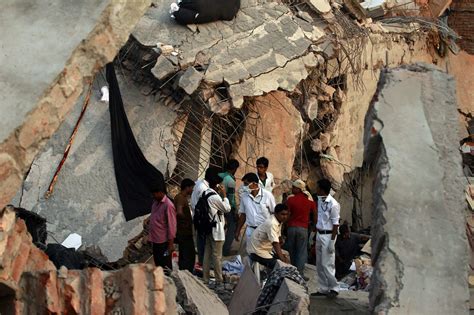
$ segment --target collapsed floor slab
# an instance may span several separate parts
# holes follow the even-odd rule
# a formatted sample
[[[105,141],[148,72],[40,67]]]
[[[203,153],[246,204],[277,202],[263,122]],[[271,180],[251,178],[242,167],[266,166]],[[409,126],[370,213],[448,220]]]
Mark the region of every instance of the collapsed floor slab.
[[[366,156],[366,162],[375,164],[378,170],[374,192],[372,259],[374,265],[373,284],[370,296],[371,307],[375,313],[381,312],[389,314],[428,313],[462,314],[467,312],[467,302],[469,298],[467,287],[467,246],[463,210],[465,205],[461,195],[464,187],[457,137],[458,123],[454,81],[452,77],[429,65],[413,65],[383,72],[380,87],[366,126],[366,147],[378,146],[378,157]]]
[[[38,2],[26,0],[9,0],[4,2],[0,17],[2,52],[0,59],[0,87],[1,113],[4,120],[0,132],[0,208],[7,204],[20,186],[22,178],[37,153],[59,126],[93,76],[106,62],[110,62],[127,39],[132,29],[150,4],[150,0],[113,0],[63,1],[59,2],[51,1]]]

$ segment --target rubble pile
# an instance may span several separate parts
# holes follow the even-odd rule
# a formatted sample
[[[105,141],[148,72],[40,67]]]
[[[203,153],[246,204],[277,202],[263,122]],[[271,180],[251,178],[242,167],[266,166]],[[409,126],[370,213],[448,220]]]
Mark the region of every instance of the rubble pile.
[[[0,313],[29,314],[43,312],[63,314],[173,314],[176,309],[175,300],[176,290],[170,280],[165,277],[162,269],[147,264],[135,264],[116,271],[102,271],[96,268],[89,268],[81,270],[69,270],[64,267],[57,270],[46,254],[32,243],[24,221],[16,218],[16,213],[12,207],[5,207],[0,214]]]

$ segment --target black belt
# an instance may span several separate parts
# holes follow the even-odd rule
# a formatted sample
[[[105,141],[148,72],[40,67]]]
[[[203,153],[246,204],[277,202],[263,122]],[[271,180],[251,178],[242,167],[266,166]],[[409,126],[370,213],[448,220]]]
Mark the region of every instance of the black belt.
[[[318,233],[321,234],[332,234],[332,230],[318,230]]]

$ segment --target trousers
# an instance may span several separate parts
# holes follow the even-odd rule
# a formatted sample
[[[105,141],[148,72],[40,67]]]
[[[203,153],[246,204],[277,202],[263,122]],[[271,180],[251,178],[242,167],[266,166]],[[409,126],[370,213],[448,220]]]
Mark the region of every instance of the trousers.
[[[323,293],[327,293],[331,290],[338,292],[339,288],[335,274],[335,253],[329,254],[328,249],[330,245],[331,239],[332,234],[323,234],[317,233],[316,242],[316,265],[317,269],[318,281],[320,287],[319,292]]]
[[[208,283],[210,278],[210,272],[211,260],[213,261],[215,278],[217,283],[223,283],[222,270],[222,252],[224,241],[215,241],[211,232],[211,234],[206,237],[203,265],[203,279],[205,283]]]
[[[307,262],[308,256],[308,229],[301,227],[288,227],[287,232],[287,245],[292,265],[293,265],[297,268],[301,275],[303,275],[304,269]]]
[[[204,255],[206,240],[206,236],[202,235],[198,233],[196,237],[197,246],[198,256],[198,260],[201,265],[203,265]]]
[[[193,236],[192,235],[188,236],[182,236],[176,239],[179,246],[179,259],[178,264],[180,270],[187,270],[192,273],[194,269],[195,260],[195,256],[196,256],[194,243]]]
[[[160,266],[165,269],[168,268],[172,271],[172,260],[171,253],[168,253],[168,243],[166,242],[164,243],[152,243],[152,247],[153,255],[155,266]]]
[[[231,246],[233,242],[236,229],[237,229],[237,223],[236,216],[233,209],[230,213],[225,214],[226,221],[227,223],[227,227],[223,249],[223,255],[225,256],[229,256],[230,254]]]

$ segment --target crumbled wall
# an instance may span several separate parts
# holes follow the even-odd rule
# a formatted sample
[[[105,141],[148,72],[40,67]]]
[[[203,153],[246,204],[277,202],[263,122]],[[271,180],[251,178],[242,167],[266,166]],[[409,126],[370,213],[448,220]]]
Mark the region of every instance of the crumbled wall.
[[[474,54],[474,0],[454,0],[450,7],[450,11],[448,19],[448,23],[450,27],[454,29],[459,35],[461,37],[458,42],[462,49],[470,54]]]
[[[0,134],[0,208],[8,203],[20,186],[23,177],[37,153],[57,129],[77,100],[92,77],[105,63],[110,62],[127,39],[132,28],[150,4],[147,0],[132,1],[126,0],[110,0],[74,2],[70,1],[55,3],[22,1],[7,1],[0,17],[2,31],[1,40],[5,47],[1,57],[0,97],[5,103],[2,107],[2,117],[6,118]],[[81,20],[81,25],[70,22]]]
[[[66,314],[176,314],[176,306],[175,302],[176,290],[171,281],[164,276],[163,269],[147,264],[130,265],[120,270],[107,272],[94,268],[90,268],[82,270],[68,270],[63,267],[58,271],[45,254],[33,245],[23,220],[17,219],[14,211],[10,206],[0,211],[0,313],[11,314],[31,314],[35,313]]]

